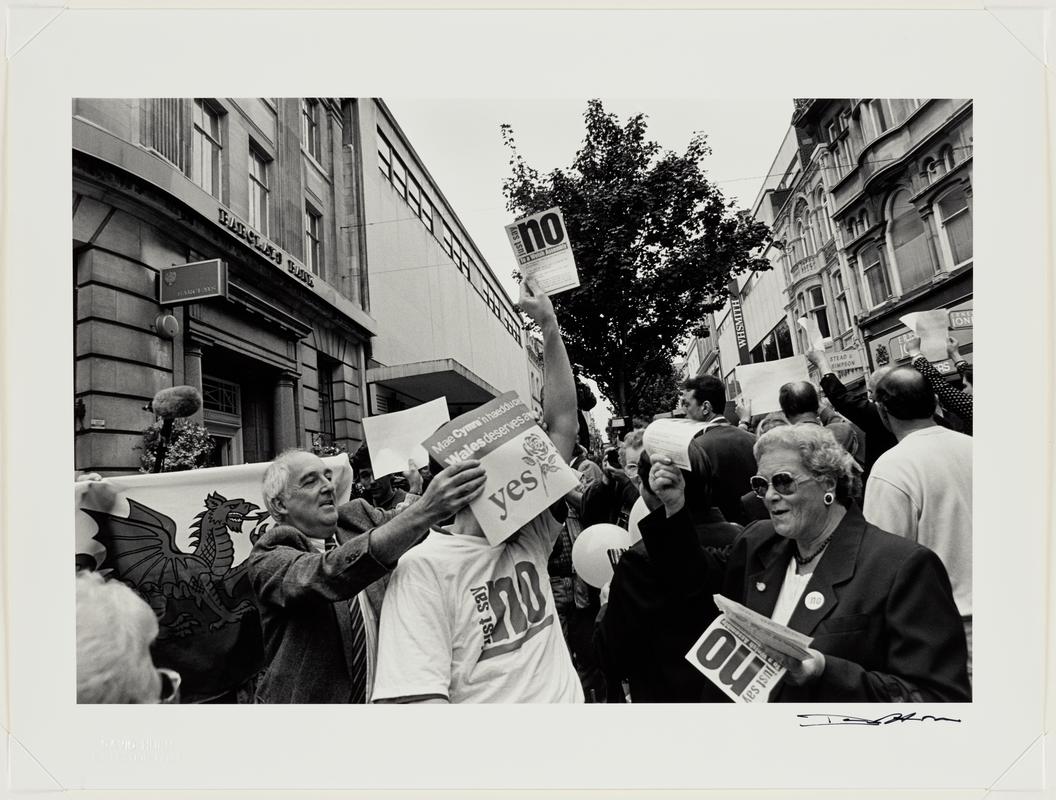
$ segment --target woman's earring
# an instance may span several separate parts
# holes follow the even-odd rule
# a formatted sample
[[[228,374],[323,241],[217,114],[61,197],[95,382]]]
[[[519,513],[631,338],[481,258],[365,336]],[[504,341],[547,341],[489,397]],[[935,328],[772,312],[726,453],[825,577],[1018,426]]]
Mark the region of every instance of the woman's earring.
[[[823,501],[826,506],[831,506],[835,499],[835,495],[831,492],[826,492],[823,497]]]

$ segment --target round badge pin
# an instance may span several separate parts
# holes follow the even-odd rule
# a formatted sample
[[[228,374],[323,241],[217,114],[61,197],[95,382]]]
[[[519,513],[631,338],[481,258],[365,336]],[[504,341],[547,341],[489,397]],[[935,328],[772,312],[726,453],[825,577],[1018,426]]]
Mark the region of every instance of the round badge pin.
[[[814,591],[808,594],[805,599],[805,606],[811,610],[819,610],[825,603],[824,597],[820,592]]]
[[[765,583],[760,581],[755,584],[755,588],[760,592],[765,591],[766,587]]]

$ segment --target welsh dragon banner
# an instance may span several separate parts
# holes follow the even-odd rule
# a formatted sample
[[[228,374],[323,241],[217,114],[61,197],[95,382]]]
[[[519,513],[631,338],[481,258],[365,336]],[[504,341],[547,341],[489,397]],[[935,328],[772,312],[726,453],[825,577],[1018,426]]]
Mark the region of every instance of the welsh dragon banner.
[[[184,703],[216,697],[236,688],[263,668],[263,644],[259,618],[244,565],[254,542],[272,522],[262,500],[261,485],[267,463],[147,475],[133,475],[75,483],[77,564],[129,585],[152,607],[159,621],[159,635],[152,650],[155,664],[181,672]],[[353,478],[347,455],[323,459],[333,471],[337,502],[348,502]]]

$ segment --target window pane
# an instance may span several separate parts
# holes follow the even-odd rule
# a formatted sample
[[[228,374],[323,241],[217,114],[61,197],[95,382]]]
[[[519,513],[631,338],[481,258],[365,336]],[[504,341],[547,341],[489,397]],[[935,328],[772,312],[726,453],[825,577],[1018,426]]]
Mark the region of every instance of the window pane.
[[[783,320],[775,330],[775,337],[778,349],[778,358],[787,358],[793,356],[793,347],[790,332],[786,321]]]
[[[840,318],[841,330],[848,330],[851,326],[851,318],[848,304],[845,296],[841,295],[837,300],[837,311]]]
[[[433,227],[432,216],[433,210],[431,202],[424,196],[422,197],[421,218],[427,229],[432,233]]]
[[[862,250],[859,255],[859,259],[863,266],[863,272],[867,284],[872,305],[876,306],[891,296],[890,285],[885,268],[880,258],[878,249],[874,245]]]
[[[413,178],[408,178],[407,195],[407,200],[415,216],[420,216],[420,189]]]
[[[923,284],[934,274],[923,222],[919,214],[909,201],[907,193],[901,191],[892,207],[892,221],[889,234],[895,258],[895,265],[898,270],[904,292]]]
[[[393,158],[392,165],[392,172],[394,184],[398,194],[403,198],[406,194],[406,182],[407,180],[405,167],[398,158]]]
[[[828,321],[827,314],[823,306],[822,308],[813,312],[813,314],[818,326],[819,331],[822,337],[829,337],[831,334]]]
[[[762,343],[762,355],[764,361],[769,361],[776,360],[778,356],[777,344],[773,335],[768,335]]]
[[[387,143],[381,142],[379,143],[378,156],[378,164],[380,172],[389,180],[390,175],[390,155]]]
[[[953,262],[952,266],[962,263],[972,258],[973,251],[972,242],[972,222],[971,215],[964,192],[959,189],[946,195],[938,201],[939,209],[942,226],[950,249]]]
[[[317,365],[319,410],[319,426],[320,432],[325,438],[325,444],[329,445],[333,443],[335,434],[333,382],[334,365],[329,359],[318,355]]]

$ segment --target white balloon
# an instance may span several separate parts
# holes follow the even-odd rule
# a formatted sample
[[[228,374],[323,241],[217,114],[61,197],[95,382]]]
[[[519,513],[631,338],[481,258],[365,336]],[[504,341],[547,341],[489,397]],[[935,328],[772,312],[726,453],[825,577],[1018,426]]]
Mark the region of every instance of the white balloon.
[[[629,519],[628,526],[631,537],[632,543],[639,541],[642,537],[639,530],[639,521],[650,513],[647,505],[643,497],[639,497],[635,502],[629,514]]]
[[[578,536],[573,546],[572,555],[573,566],[577,574],[590,585],[599,589],[612,579],[615,564],[624,551],[634,543],[628,531],[614,524],[600,523],[585,528]]]

